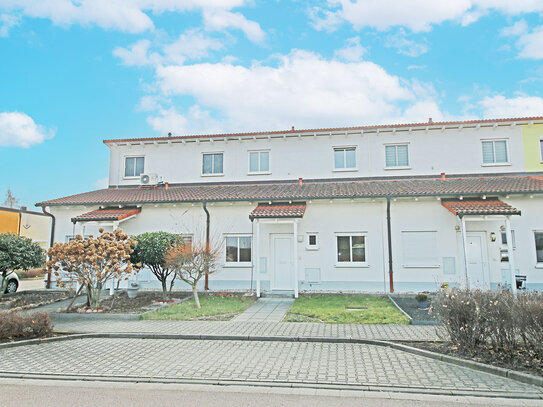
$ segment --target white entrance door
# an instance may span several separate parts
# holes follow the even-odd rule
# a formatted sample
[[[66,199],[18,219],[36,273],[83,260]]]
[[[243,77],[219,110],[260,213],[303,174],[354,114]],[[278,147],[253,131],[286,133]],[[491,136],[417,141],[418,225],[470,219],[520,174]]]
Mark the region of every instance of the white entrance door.
[[[467,233],[467,264],[469,283],[470,289],[488,289],[489,285],[486,276],[487,259],[486,259],[485,234],[483,233]]]
[[[274,272],[272,289],[279,290],[293,290],[293,266],[292,261],[293,241],[292,236],[286,235],[277,235],[272,236],[273,254],[273,272]]]

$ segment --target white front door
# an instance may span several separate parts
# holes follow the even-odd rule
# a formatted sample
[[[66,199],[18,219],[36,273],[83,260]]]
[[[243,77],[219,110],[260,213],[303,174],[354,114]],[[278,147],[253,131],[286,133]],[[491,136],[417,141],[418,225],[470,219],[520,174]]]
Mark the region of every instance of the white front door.
[[[273,256],[273,286],[270,288],[277,290],[293,290],[293,282],[294,278],[293,273],[292,255],[293,247],[293,240],[292,236],[286,235],[277,235],[272,236]]]
[[[469,283],[470,289],[489,289],[489,282],[486,277],[486,269],[487,265],[485,241],[485,233],[467,233],[467,264]]]

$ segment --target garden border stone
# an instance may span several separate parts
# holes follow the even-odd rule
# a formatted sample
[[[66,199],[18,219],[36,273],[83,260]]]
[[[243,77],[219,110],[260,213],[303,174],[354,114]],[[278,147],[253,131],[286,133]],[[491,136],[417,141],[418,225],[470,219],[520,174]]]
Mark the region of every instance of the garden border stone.
[[[326,337],[264,336],[226,335],[206,335],[164,334],[130,333],[86,333],[82,334],[63,335],[55,337],[24,340],[0,344],[0,350],[8,348],[52,342],[80,339],[95,338],[153,339],[211,340],[263,341],[292,342],[350,343],[357,344],[366,344],[387,347],[417,355],[491,374],[507,378],[527,384],[543,387],[543,377],[536,376],[499,367],[489,365],[452,356],[441,354],[388,341],[366,339]]]

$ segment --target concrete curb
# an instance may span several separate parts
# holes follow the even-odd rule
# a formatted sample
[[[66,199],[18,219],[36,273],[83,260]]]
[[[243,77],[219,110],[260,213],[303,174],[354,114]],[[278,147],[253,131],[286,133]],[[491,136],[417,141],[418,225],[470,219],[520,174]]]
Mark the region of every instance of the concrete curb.
[[[388,299],[392,302],[394,306],[408,318],[411,324],[413,323],[413,318],[397,304],[395,300],[389,295],[387,295]]]
[[[61,320],[70,320],[79,319],[86,320],[90,319],[95,320],[105,319],[108,320],[112,319],[121,320],[139,320],[142,314],[117,314],[95,313],[68,313],[50,312],[49,314],[51,318]]]
[[[364,344],[387,347],[420,356],[495,375],[507,378],[527,384],[543,387],[543,377],[536,376],[503,368],[493,366],[452,356],[437,353],[393,342],[369,339],[321,337],[299,337],[277,336],[255,336],[233,335],[211,335],[205,334],[201,335],[173,334],[129,333],[82,333],[54,337],[25,340],[0,344],[0,350],[8,348],[54,342],[79,339],[100,338],[133,339],[164,339],[197,340],[266,341],[289,342],[341,343]]]

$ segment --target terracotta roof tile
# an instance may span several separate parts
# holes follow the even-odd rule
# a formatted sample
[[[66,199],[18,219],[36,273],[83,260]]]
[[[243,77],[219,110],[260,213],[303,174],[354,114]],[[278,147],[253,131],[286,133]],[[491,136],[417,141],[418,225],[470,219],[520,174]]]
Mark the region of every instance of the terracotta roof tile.
[[[119,221],[140,213],[142,209],[132,208],[116,209],[110,208],[106,208],[88,212],[77,216],[71,219],[72,222],[81,221]]]
[[[510,176],[451,177],[444,180],[437,178],[367,179],[304,181],[303,185],[299,185],[297,181],[286,182],[241,184],[229,183],[170,185],[169,188],[143,189],[136,187],[126,187],[103,189],[46,201],[35,204],[39,206],[78,205],[89,205],[93,204],[106,205],[158,203],[173,202],[268,201],[349,198],[405,197],[430,196],[450,197],[468,195],[522,193],[543,193],[543,179],[536,176],[518,175]]]
[[[455,215],[520,215],[521,213],[519,210],[504,202],[503,202],[496,198],[486,199],[487,200],[479,199],[451,200],[443,200],[442,205]]]
[[[251,212],[249,216],[251,219],[258,218],[302,218],[305,212],[306,208],[305,202],[289,203],[285,203],[277,202],[272,204],[266,203],[261,203]]]

